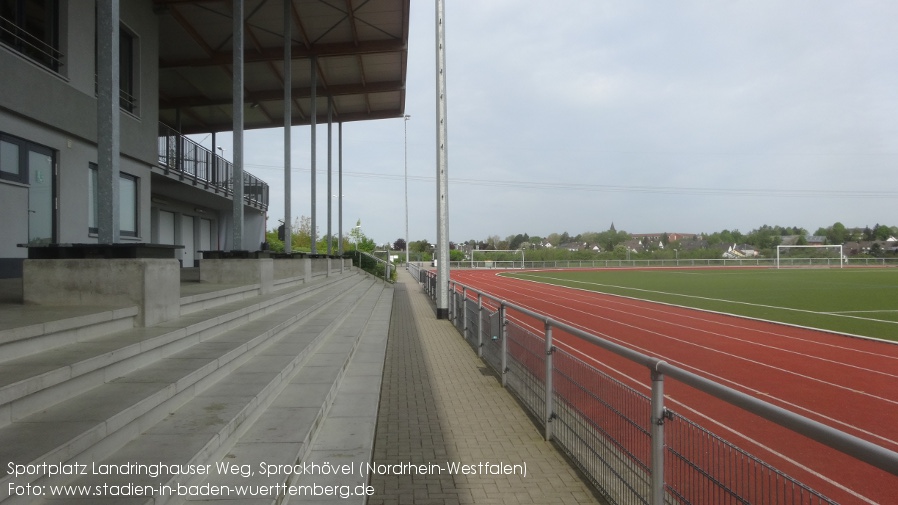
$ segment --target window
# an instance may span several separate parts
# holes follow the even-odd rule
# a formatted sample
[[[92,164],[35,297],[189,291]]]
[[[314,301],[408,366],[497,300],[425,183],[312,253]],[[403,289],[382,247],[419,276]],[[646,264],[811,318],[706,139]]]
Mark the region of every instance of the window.
[[[137,80],[136,73],[137,50],[136,38],[133,34],[123,26],[120,26],[119,39],[119,67],[120,89],[120,107],[130,113],[136,114],[138,105],[136,84]]]
[[[119,77],[120,99],[120,108],[130,113],[138,115],[139,76],[139,55],[138,40],[135,34],[122,24],[119,28]],[[95,93],[98,93],[98,75],[95,71]],[[95,62],[99,61],[98,55],[95,53]],[[99,46],[95,36],[95,47]]]
[[[0,179],[13,180],[11,181],[27,183],[27,167],[21,165],[20,147],[18,143],[11,142],[7,139],[0,136]]]
[[[8,135],[0,133],[0,179],[27,184],[29,183],[29,162],[28,152],[33,146],[38,147],[27,141]]]
[[[62,55],[59,49],[59,15],[58,0],[0,0],[0,42],[16,51],[57,72],[61,63]]]
[[[138,237],[138,198],[139,179],[132,175],[120,172],[119,183],[119,236]],[[89,202],[89,217],[88,221],[90,233],[98,233],[98,206],[97,202],[98,188],[98,165],[90,162],[89,173],[89,186],[88,190]]]

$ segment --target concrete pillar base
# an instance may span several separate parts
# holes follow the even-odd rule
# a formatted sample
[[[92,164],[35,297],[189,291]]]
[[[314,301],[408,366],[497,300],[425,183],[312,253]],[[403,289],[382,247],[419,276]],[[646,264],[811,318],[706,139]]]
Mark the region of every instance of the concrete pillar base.
[[[178,260],[172,259],[30,259],[23,262],[23,299],[25,303],[64,306],[79,305],[112,306],[131,303],[139,307],[137,325],[148,326],[179,317],[180,313],[180,273]]]
[[[268,294],[273,290],[274,282],[274,272],[273,259],[200,259],[200,282],[223,284],[259,284],[260,294]]]

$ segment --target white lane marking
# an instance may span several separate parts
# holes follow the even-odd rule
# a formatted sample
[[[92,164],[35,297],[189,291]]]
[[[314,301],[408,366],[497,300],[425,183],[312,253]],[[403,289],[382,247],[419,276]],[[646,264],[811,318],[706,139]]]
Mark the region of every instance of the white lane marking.
[[[787,311],[806,313],[817,315],[832,315],[836,317],[842,317],[854,319],[887,323],[888,324],[898,324],[898,321],[861,317],[832,312],[824,312],[802,309],[761,304],[693,295],[667,292],[607,284],[551,277],[528,275],[525,273],[516,273],[516,275],[527,277],[542,279],[549,279],[580,284],[608,287],[620,289],[678,297],[698,299],[702,300],[735,304],[766,308]]]
[[[898,405],[898,401],[872,394],[818,378],[809,376],[730,353],[677,338],[658,332],[623,322],[588,313],[578,309],[556,303],[545,298],[539,298],[542,302],[566,308],[592,317],[606,320],[644,332],[690,345],[775,370],[856,394],[889,403]],[[605,338],[637,350],[646,354],[651,354],[682,366],[743,388],[743,389],[804,411],[861,433],[869,435],[894,445],[898,445],[896,441],[868,431],[852,424],[832,418],[824,414],[801,406],[777,397],[758,391],[748,386],[722,377],[700,368],[666,356],[658,354],[648,349],[609,335],[602,333]],[[564,321],[572,326],[592,332],[596,331],[586,326],[569,321]],[[520,297],[535,298],[526,294],[519,292]]]

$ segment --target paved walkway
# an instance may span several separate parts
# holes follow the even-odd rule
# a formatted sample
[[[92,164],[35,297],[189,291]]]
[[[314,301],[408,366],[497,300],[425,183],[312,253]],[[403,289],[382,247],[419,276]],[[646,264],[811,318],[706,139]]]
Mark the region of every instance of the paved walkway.
[[[401,269],[395,288],[392,317],[384,371],[373,461],[401,471],[401,475],[373,474],[370,484],[374,489],[368,505],[392,504],[439,505],[446,504],[566,504],[599,503],[590,489],[553,445],[544,441],[539,431],[522,409],[481,361],[448,321],[436,319],[432,304],[409,273]],[[483,474],[481,464],[526,465],[526,475],[505,475]],[[479,474],[469,475],[452,474],[446,469],[451,461],[474,466]],[[417,473],[407,466],[397,468],[398,464],[426,465],[428,472]]]

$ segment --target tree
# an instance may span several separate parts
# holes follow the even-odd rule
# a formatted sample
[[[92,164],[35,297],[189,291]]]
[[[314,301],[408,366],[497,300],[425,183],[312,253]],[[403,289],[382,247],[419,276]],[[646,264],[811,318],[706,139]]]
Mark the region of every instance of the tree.
[[[312,233],[311,222],[311,218],[303,215],[303,216],[296,217],[292,227],[292,243],[294,248],[309,250],[311,247],[311,237]],[[316,230],[316,237],[320,237],[317,228]]]
[[[884,225],[877,224],[873,230],[873,240],[881,240],[885,241],[889,238],[891,234],[891,230],[888,226]]]
[[[350,242],[354,245],[356,249],[367,252],[371,252],[375,250],[376,246],[374,240],[369,238],[362,233],[360,218],[355,226],[350,232]]]
[[[406,242],[404,238],[398,238],[393,244],[392,249],[396,251],[405,251],[406,247]]]
[[[836,222],[828,229],[826,235],[828,243],[838,245],[845,243],[847,239],[848,233],[845,226],[840,222]]]

